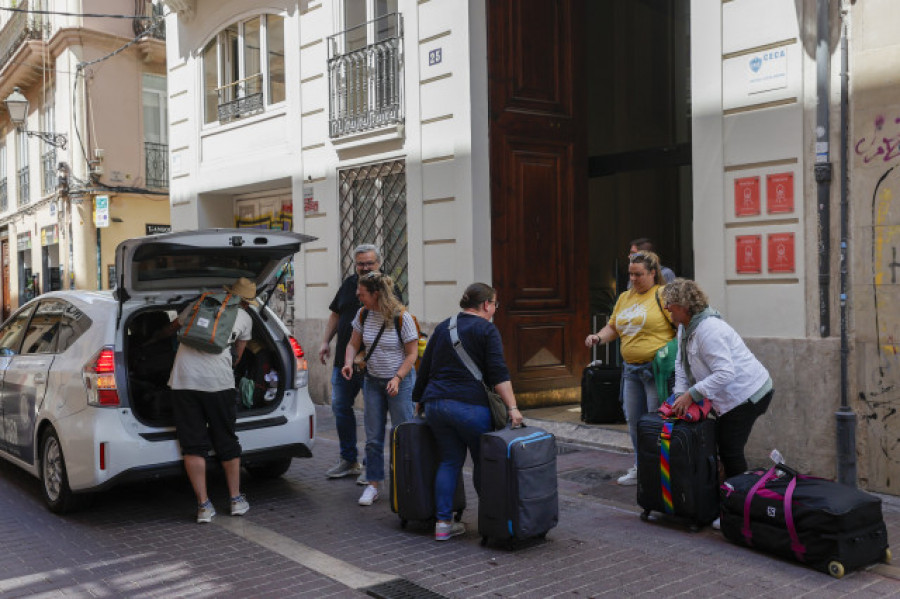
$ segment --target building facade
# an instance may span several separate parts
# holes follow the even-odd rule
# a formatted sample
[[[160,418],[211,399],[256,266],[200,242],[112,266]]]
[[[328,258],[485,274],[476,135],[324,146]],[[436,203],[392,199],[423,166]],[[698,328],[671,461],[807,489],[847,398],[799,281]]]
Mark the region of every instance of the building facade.
[[[152,23],[153,4],[145,2],[141,18],[119,18],[83,15],[134,15],[136,2],[24,0],[3,3],[0,13],[0,99],[8,99],[17,87],[29,102],[24,125],[11,122],[9,110],[0,114],[0,245],[3,316],[42,292],[66,288],[110,289],[116,244],[127,238],[147,234],[147,224],[169,227],[165,49],[162,25],[142,37],[138,35]],[[94,213],[98,196],[107,226],[96,227]]]
[[[898,117],[891,66],[899,48],[888,32],[900,14],[889,0],[858,3],[829,0],[516,1],[510,0],[320,0],[226,3],[203,0],[167,0],[172,219],[177,228],[228,226],[289,226],[319,239],[305,246],[292,280],[297,334],[308,350],[318,346],[332,296],[352,265],[350,252],[357,243],[375,242],[384,248],[386,271],[397,279],[412,310],[428,329],[454,311],[463,287],[477,279],[497,286],[504,307],[496,318],[521,404],[536,405],[577,401],[580,371],[590,358],[582,340],[601,325],[621,284],[629,239],[652,236],[665,264],[698,281],[773,374],[777,396],[751,437],[750,456],[761,463],[775,446],[802,471],[853,478],[873,490],[897,492],[897,404],[895,234],[897,215],[891,204]],[[312,388],[319,401],[328,401],[328,368],[311,369]],[[842,39],[847,39],[846,111],[841,112]]]

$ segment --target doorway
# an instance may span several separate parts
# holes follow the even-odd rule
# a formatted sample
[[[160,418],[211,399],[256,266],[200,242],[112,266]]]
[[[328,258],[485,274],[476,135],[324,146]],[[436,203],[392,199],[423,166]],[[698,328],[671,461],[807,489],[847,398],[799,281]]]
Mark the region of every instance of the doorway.
[[[641,237],[652,238],[664,264],[681,276],[693,275],[689,64],[689,0],[493,0],[487,7],[493,280],[504,306],[494,319],[504,340],[507,361],[517,392],[528,406],[577,401],[581,372],[591,356],[583,344],[594,316],[609,312],[622,285],[615,282],[625,271],[629,240]]]
[[[593,0],[587,4],[588,39],[587,43],[588,119],[588,150],[590,254],[590,312],[601,320],[610,314],[616,295],[624,291],[627,283],[627,257],[631,239],[650,238],[663,264],[673,269],[678,276],[693,278],[690,69],[690,0]]]

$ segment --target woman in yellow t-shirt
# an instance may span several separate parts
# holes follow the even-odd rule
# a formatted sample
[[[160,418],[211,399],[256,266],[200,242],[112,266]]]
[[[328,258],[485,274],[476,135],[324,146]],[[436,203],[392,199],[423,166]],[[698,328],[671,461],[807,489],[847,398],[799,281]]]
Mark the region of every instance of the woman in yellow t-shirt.
[[[657,409],[658,399],[651,364],[656,352],[675,336],[675,331],[669,314],[664,311],[658,299],[659,290],[665,283],[662,275],[658,255],[649,251],[640,251],[630,256],[628,270],[632,287],[619,296],[609,321],[600,332],[588,335],[585,342],[588,347],[602,343],[609,343],[617,338],[621,338],[621,351],[624,362],[623,393],[624,409],[634,450],[637,455],[637,423],[642,415]],[[637,485],[637,469],[636,465],[617,480],[620,485]]]

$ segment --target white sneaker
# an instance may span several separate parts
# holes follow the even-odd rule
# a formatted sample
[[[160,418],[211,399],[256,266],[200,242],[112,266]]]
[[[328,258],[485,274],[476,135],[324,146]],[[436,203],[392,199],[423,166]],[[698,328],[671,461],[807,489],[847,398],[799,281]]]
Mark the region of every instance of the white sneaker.
[[[367,506],[371,505],[378,499],[379,495],[377,487],[373,485],[367,485],[358,501],[359,505],[363,506]]]
[[[711,524],[711,527],[716,530],[721,530],[721,527],[720,518],[716,518]]]
[[[624,486],[633,486],[637,484],[638,478],[637,467],[633,466],[622,476],[617,479],[617,484]]]

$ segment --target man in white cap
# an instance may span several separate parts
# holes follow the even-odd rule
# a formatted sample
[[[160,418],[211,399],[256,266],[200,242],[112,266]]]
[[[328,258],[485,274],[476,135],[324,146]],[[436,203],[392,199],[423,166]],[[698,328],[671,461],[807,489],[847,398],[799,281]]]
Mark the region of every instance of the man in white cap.
[[[173,409],[177,436],[180,444],[186,471],[198,501],[197,523],[209,523],[216,512],[207,494],[206,481],[206,456],[213,447],[224,469],[230,498],[232,516],[244,515],[250,508],[246,498],[240,491],[240,462],[241,448],[235,431],[236,407],[233,365],[239,361],[252,333],[252,321],[245,309],[256,302],[256,284],[242,276],[231,286],[225,286],[226,291],[241,298],[241,306],[238,310],[226,347],[219,352],[208,352],[193,348],[184,343],[179,344],[169,382],[173,395]],[[176,331],[190,318],[193,302],[184,309],[170,327],[171,334]],[[232,344],[235,356],[232,363]]]

